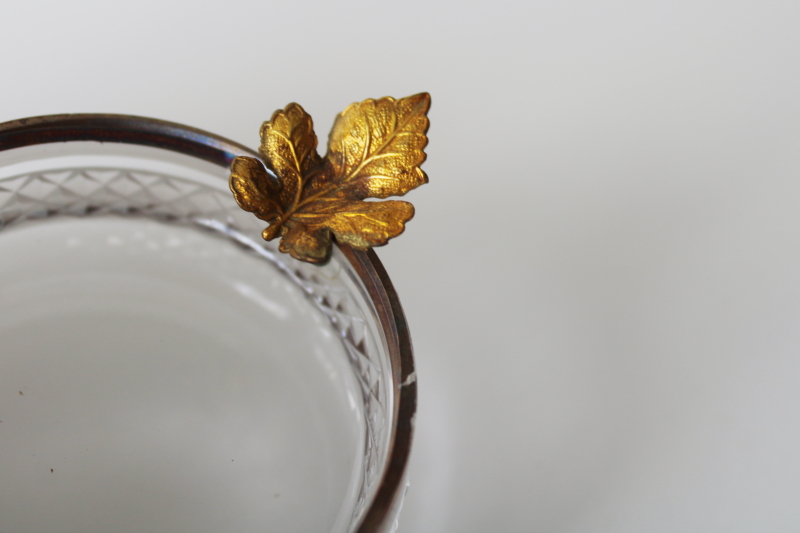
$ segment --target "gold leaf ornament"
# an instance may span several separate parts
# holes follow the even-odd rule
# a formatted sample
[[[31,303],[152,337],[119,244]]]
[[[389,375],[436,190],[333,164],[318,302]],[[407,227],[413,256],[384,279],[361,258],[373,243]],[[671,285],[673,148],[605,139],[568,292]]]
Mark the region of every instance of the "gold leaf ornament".
[[[259,153],[270,174],[258,159],[250,157],[235,157],[231,168],[230,187],[239,206],[270,224],[261,235],[267,240],[282,237],[279,249],[300,260],[323,264],[330,258],[333,236],[339,242],[360,250],[382,245],[403,232],[405,223],[414,216],[414,208],[410,203],[396,200],[363,201],[367,198],[384,198],[403,195],[429,180],[419,166],[425,161],[430,97],[426,92],[397,100],[389,97],[352,104],[337,116],[330,134],[326,156],[322,159],[317,152],[317,141],[311,118],[300,105],[293,103],[275,113],[262,127]]]

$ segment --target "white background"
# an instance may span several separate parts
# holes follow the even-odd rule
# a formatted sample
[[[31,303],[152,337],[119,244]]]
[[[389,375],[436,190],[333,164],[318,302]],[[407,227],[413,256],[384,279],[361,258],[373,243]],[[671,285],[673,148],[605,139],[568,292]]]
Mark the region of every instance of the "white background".
[[[354,100],[429,91],[433,98],[427,164],[430,184],[408,195],[418,212],[403,236],[379,251],[402,297],[415,343],[421,395],[411,486],[399,532],[800,532],[800,99],[800,4],[794,1],[574,2],[385,2],[23,1],[0,2],[0,120],[64,112],[110,112],[151,116],[195,126],[256,147],[260,123],[289,102],[298,101],[312,114],[323,139],[336,113]]]

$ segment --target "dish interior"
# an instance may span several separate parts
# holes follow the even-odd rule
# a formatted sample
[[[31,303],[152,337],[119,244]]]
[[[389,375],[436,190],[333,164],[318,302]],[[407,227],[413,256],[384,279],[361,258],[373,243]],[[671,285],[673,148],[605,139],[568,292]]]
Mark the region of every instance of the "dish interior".
[[[0,196],[21,172],[33,177],[28,192],[16,190],[2,212],[5,226],[0,233],[0,453],[0,531],[124,532],[345,531],[351,526],[363,502],[370,461],[377,450],[364,449],[370,435],[363,397],[364,387],[353,370],[353,355],[330,319],[286,271],[268,263],[251,249],[213,229],[202,215],[164,216],[155,200],[145,209],[130,198],[123,210],[107,199],[100,210],[87,203],[47,210],[47,197],[67,194],[56,187],[36,198],[44,211],[19,217],[25,198],[38,187],[51,187],[53,179],[37,183],[25,157],[9,163],[0,175]],[[75,171],[74,160],[51,159],[45,166],[47,173]],[[143,176],[156,175],[150,159],[125,163]],[[94,154],[88,175],[115,171]],[[341,274],[335,262],[319,272],[323,279]],[[74,187],[92,187],[91,179],[75,179]],[[203,174],[187,164],[182,174]],[[219,178],[190,176],[197,183]],[[159,162],[161,173],[172,163]]]

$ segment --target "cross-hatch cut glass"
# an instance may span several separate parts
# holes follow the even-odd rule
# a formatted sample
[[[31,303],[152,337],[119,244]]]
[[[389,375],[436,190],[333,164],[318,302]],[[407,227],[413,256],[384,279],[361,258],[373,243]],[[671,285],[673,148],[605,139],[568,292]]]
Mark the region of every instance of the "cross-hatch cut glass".
[[[397,363],[391,361],[389,344],[397,341],[388,337],[367,287],[343,252],[337,249],[330,263],[324,267],[305,264],[278,253],[274,245],[259,238],[263,223],[237,206],[227,186],[226,169],[188,156],[148,147],[77,142],[68,144],[32,146],[0,152],[0,250],[4,232],[16,232],[32,226],[57,224],[67,217],[96,220],[99,225],[112,218],[164,223],[170,227],[196,230],[228,247],[233,244],[242,256],[258,263],[275,278],[305,296],[305,300],[338,340],[352,376],[341,380],[341,387],[353,387],[348,393],[361,424],[362,437],[355,452],[359,455],[348,490],[330,528],[322,531],[355,531],[373,502],[386,472],[395,430],[397,382]],[[380,531],[392,529],[393,511],[384,509]],[[293,507],[286,501],[285,508],[313,510],[317,502],[303,501]],[[395,510],[402,495],[394,495],[388,506]],[[288,495],[270,494],[263,497],[288,499]],[[4,420],[3,430],[11,432],[11,424]],[[265,405],[263,409],[280,409],[280,405]],[[7,526],[0,517],[0,530]]]

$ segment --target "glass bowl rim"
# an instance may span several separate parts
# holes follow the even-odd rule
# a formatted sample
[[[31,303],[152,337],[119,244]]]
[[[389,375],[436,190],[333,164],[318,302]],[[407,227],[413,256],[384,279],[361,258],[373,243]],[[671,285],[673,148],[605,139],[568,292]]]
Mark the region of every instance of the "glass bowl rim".
[[[416,379],[411,342],[407,323],[397,294],[382,264],[374,251],[359,251],[336,243],[364,285],[375,307],[387,342],[392,371],[393,413],[388,452],[383,473],[373,499],[368,505],[356,530],[359,533],[376,533],[386,528],[401,504],[405,487],[405,475],[410,454],[417,400]],[[133,144],[161,148],[198,158],[228,169],[233,159],[240,155],[259,157],[256,152],[242,145],[208,132],[180,124],[146,117],[112,114],[58,114],[19,119],[0,124],[0,151],[41,144],[80,141]]]

